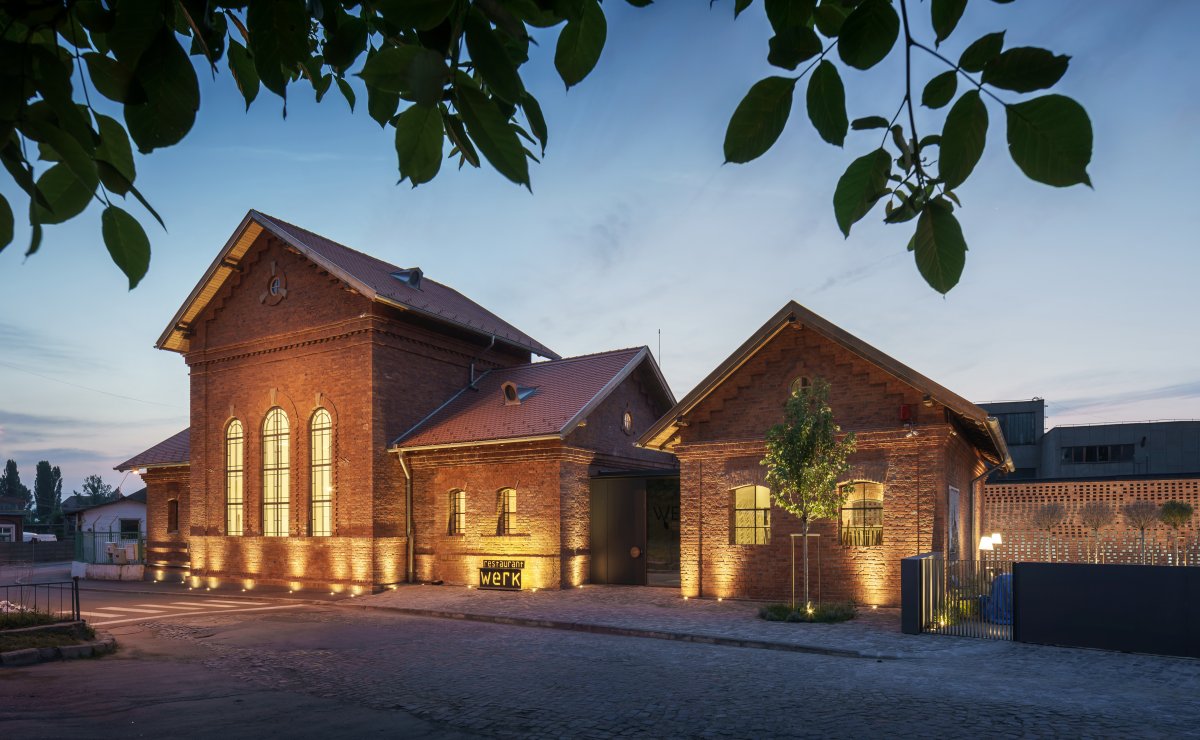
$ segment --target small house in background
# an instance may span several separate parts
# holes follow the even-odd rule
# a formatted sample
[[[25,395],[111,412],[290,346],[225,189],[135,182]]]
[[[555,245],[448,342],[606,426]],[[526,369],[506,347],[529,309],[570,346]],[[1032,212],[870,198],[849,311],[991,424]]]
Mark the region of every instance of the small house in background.
[[[90,579],[109,580],[141,580],[144,574],[144,540],[146,529],[146,500],[147,492],[144,488],[133,494],[108,502],[78,509],[70,516],[75,532],[75,552],[71,575]]]
[[[88,506],[74,510],[72,516],[75,531],[79,533],[103,533],[112,534],[117,539],[127,541],[137,541],[146,531],[146,512],[147,490],[144,488],[132,494],[107,503]]]
[[[900,559],[932,550],[946,551],[948,559],[973,558],[979,530],[982,480],[991,471],[1012,466],[1000,427],[985,411],[794,302],[788,303],[637,441],[646,448],[674,452],[680,463],[681,586],[684,596],[778,599],[789,595],[793,577],[801,579],[802,522],[773,504],[763,465],[767,429],[782,421],[789,394],[820,377],[830,382],[830,405],[843,432],[855,432],[858,445],[847,474],[838,484],[852,487],[838,517],[810,523],[810,571],[815,597],[878,605],[900,605]]]
[[[13,497],[0,497],[0,543],[7,542],[22,542],[25,505],[23,500]]]

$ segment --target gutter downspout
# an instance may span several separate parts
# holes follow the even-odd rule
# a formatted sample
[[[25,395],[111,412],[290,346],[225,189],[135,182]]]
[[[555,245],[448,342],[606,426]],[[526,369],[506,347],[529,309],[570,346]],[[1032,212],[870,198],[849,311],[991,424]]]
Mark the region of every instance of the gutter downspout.
[[[413,478],[412,473],[405,458],[405,453],[403,449],[397,449],[397,456],[405,476],[406,526],[406,572],[405,576],[406,582],[411,584],[415,582],[415,566],[414,559],[415,551],[413,539],[414,526],[413,505]]]
[[[469,387],[474,388],[476,383],[475,370],[475,363],[494,347],[496,340],[496,335],[492,333],[488,346],[469,361]]]

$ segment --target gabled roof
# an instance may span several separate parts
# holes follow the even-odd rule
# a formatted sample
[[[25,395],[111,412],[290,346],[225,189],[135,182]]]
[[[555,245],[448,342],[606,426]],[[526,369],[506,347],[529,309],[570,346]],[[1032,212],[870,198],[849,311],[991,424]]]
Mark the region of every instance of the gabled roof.
[[[558,355],[534,339],[455,290],[427,278],[419,278],[419,288],[409,280],[398,279],[392,273],[401,273],[408,277],[414,272],[375,258],[273,217],[250,210],[155,344],[157,348],[182,352],[188,351],[190,328],[209,302],[240,266],[241,261],[251,246],[264,230],[275,236],[370,300],[406,310],[486,336],[541,356],[556,359]]]
[[[393,443],[393,450],[410,450],[535,439],[564,439],[637,368],[645,363],[656,380],[668,405],[675,400],[647,347],[640,347],[492,370],[462,389],[436,410]],[[505,404],[503,385],[513,383],[522,401],[518,404]]]
[[[147,489],[143,488],[135,493],[102,503],[73,507],[71,511],[67,511],[64,503],[64,513],[77,514],[81,514],[85,512],[121,503],[139,503],[145,505],[147,502]]]
[[[1012,465],[1007,447],[997,421],[982,409],[793,301],[789,301],[784,307],[659,420],[640,436],[637,442],[639,446],[657,449],[670,449],[681,425],[680,421],[781,331],[797,322],[873,364],[941,404],[959,421],[969,441],[991,458],[1011,469]]]
[[[190,429],[185,429],[180,432],[144,451],[115,467],[114,470],[122,472],[135,469],[188,465],[190,461]]]

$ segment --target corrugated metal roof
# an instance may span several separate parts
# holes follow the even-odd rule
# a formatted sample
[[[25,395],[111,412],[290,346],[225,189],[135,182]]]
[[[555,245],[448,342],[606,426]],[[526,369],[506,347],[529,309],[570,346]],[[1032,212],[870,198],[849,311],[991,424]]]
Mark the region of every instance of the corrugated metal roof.
[[[232,272],[255,238],[264,228],[369,298],[455,325],[552,359],[559,356],[544,345],[455,290],[428,278],[421,279],[419,288],[392,275],[406,270],[274,217],[251,210],[174,318],[158,342],[158,348],[187,352],[188,348],[188,331],[192,323]]]
[[[538,437],[564,437],[643,361],[654,362],[646,347],[613,351],[553,361],[534,363],[489,371],[396,441],[393,446],[409,449]],[[506,405],[502,387],[509,381],[525,392],[520,404]],[[671,399],[669,388],[662,382],[664,393]]]
[[[113,468],[118,471],[124,471],[142,468],[188,465],[190,461],[190,429],[185,429]]]

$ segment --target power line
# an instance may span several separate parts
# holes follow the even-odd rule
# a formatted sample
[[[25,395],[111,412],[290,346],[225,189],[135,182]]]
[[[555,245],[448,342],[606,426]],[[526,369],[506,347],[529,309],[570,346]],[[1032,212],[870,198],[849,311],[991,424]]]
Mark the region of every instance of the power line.
[[[39,378],[95,393],[101,394],[120,399],[129,401],[175,409],[179,408],[175,405],[141,399],[114,393],[107,391],[78,384],[68,381],[44,375],[4,362],[0,361],[0,365],[16,371],[25,373]]]

